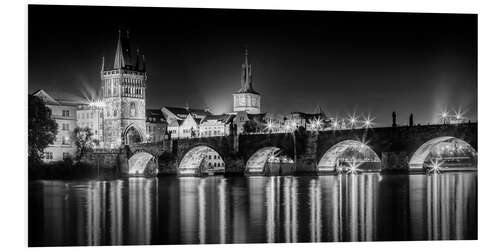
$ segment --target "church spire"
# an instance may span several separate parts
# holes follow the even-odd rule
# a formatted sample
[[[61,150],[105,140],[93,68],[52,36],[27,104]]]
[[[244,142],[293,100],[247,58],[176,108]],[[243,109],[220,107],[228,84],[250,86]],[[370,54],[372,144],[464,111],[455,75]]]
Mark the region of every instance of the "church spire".
[[[105,58],[103,55],[102,57],[101,72],[102,74],[104,72],[105,68]]]
[[[253,89],[252,82],[252,73],[251,64],[249,64],[248,59],[248,50],[246,47],[244,53],[245,59],[244,64],[242,64],[241,86],[241,87],[239,91],[241,93],[258,93]]]
[[[121,31],[119,28],[118,33],[118,40],[117,45],[114,62],[113,68],[116,69],[123,68],[127,66],[133,66],[132,62],[131,61],[131,54],[129,40],[129,33],[128,29],[126,32],[126,36],[123,36]]]
[[[122,35],[121,36],[121,31],[119,28],[118,33],[118,39],[116,51],[115,55],[114,64],[113,68],[117,69],[125,66],[125,61],[123,53],[122,43],[121,39]]]

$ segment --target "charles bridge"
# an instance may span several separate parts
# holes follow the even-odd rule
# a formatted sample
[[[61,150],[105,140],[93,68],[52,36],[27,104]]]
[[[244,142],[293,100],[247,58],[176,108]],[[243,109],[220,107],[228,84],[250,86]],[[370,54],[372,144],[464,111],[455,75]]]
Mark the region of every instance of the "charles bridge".
[[[122,173],[140,173],[179,174],[181,169],[186,166],[186,158],[195,158],[200,159],[199,154],[207,149],[217,153],[225,163],[224,174],[247,172],[249,161],[263,165],[274,151],[269,149],[279,149],[280,154],[295,160],[295,172],[316,172],[321,161],[335,146],[347,141],[359,142],[369,147],[380,159],[382,170],[389,170],[393,169],[406,170],[410,169],[413,160],[428,152],[422,151],[426,144],[441,143],[440,138],[455,138],[466,143],[477,152],[477,123],[464,123],[462,124],[423,125],[413,126],[387,127],[329,131],[307,131],[298,129],[293,133],[281,133],[237,135],[168,140],[154,143],[144,143],[125,146],[118,150],[110,151],[95,151],[93,159],[101,159],[101,164],[108,165],[113,165],[119,168]],[[193,160],[189,164],[199,168],[200,161]],[[262,158],[256,162],[255,158]]]

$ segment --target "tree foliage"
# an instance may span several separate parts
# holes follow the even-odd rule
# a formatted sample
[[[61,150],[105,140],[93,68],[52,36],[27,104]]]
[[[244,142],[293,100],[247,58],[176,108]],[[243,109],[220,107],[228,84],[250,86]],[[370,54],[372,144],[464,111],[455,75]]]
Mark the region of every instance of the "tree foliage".
[[[28,98],[28,155],[29,163],[40,163],[44,155],[44,151],[46,147],[54,142],[57,132],[58,125],[55,120],[51,118],[51,112],[42,99],[33,95],[29,95]]]
[[[258,125],[256,121],[252,120],[249,120],[245,122],[243,126],[243,132],[247,134],[249,133],[253,133],[257,131],[258,127]]]
[[[82,157],[88,153],[92,152],[93,144],[94,140],[92,138],[93,134],[91,129],[87,127],[84,128],[76,127],[73,132],[72,135],[73,142],[75,143],[76,149],[76,161],[80,161]]]

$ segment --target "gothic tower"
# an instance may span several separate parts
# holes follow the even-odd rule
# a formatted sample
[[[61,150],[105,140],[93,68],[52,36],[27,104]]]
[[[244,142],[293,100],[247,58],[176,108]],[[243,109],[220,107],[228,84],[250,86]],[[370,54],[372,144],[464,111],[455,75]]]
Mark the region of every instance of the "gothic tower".
[[[233,111],[236,112],[240,111],[244,111],[251,114],[256,114],[260,113],[260,105],[261,95],[253,89],[252,82],[252,73],[251,64],[248,63],[248,50],[245,50],[245,61],[242,65],[241,86],[238,92],[233,94]]]
[[[103,57],[101,72],[102,95],[105,106],[103,109],[103,124],[104,146],[110,148],[116,148],[123,144],[132,144],[144,141],[146,136],[145,108],[146,106],[146,81],[147,79],[144,55],[140,56],[137,49],[134,61],[133,58],[130,43],[130,39],[128,30],[125,35],[119,30],[118,38],[113,67],[105,69]]]

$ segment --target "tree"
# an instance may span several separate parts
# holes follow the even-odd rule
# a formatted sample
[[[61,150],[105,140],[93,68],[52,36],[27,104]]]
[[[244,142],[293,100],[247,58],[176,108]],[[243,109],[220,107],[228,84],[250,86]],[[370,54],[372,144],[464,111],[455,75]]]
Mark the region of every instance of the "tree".
[[[249,120],[245,122],[243,126],[243,132],[247,134],[250,133],[256,132],[257,130],[258,125],[256,121],[252,120]]]
[[[79,127],[75,128],[72,135],[73,139],[74,142],[77,149],[76,160],[80,161],[83,156],[90,152],[92,152],[92,145],[94,140],[92,138],[93,134],[90,128],[87,127],[83,128]]]
[[[28,99],[28,159],[30,164],[36,164],[40,163],[43,157],[45,148],[54,142],[57,132],[58,124],[51,117],[51,112],[42,99],[33,95],[29,95]]]

